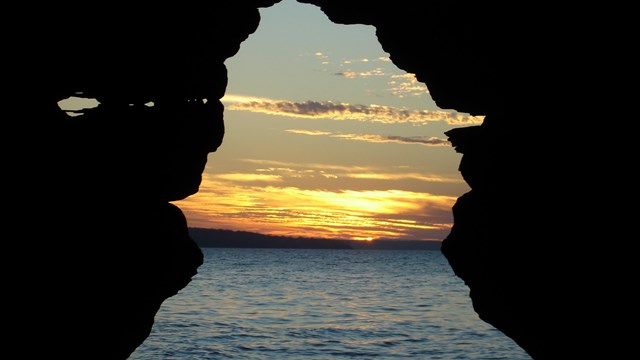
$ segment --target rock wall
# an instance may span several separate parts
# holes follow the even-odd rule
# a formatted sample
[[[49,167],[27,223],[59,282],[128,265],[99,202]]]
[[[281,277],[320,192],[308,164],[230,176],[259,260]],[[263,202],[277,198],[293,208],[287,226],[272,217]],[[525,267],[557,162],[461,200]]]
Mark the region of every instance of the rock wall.
[[[225,92],[227,77],[224,61],[239,51],[240,43],[256,30],[259,20],[259,7],[272,5],[275,1],[190,2],[117,5],[109,2],[37,4],[7,4],[4,14],[12,18],[12,28],[7,30],[4,50],[6,79],[3,115],[5,158],[3,170],[8,201],[5,219],[5,262],[3,298],[6,307],[4,351],[22,358],[125,359],[147,338],[161,303],[187,285],[203,260],[201,251],[189,235],[184,215],[169,202],[196,193],[208,155],[219,147],[224,134],[223,107],[219,100]],[[69,116],[59,108],[58,102],[71,96],[98,100],[99,106]]]
[[[594,26],[593,18],[618,18],[625,10],[606,6],[590,7],[561,7],[546,3],[516,3],[400,0],[375,4],[360,0],[298,0],[318,6],[335,23],[374,25],[380,43],[395,65],[411,73],[426,85],[439,107],[486,116],[483,125],[453,129],[446,134],[457,151],[463,154],[459,169],[471,190],[459,198],[453,209],[454,227],[443,243],[442,250],[455,272],[469,287],[474,308],[481,318],[513,339],[535,359],[589,358],[601,354],[608,358],[625,348],[619,328],[610,320],[630,310],[614,294],[619,293],[617,279],[627,272],[616,270],[611,257],[600,256],[597,249],[615,232],[609,224],[621,222],[606,210],[620,207],[614,200],[587,193],[610,190],[608,174],[617,173],[608,162],[628,156],[593,143],[607,127],[602,119],[590,111],[596,101],[620,103],[608,79],[624,75],[625,66],[610,43],[617,43],[624,36],[618,27]]]
[[[227,78],[224,62],[257,27],[260,7],[274,5],[275,0],[116,6],[112,3],[5,4],[5,13],[12,20],[4,31],[3,175],[6,192],[4,272],[6,351],[15,350],[31,358],[58,357],[69,359],[124,359],[147,337],[160,304],[188,284],[202,262],[202,254],[189,237],[182,212],[168,203],[197,192],[208,153],[216,150],[224,136],[223,109],[218,99],[224,94]],[[536,359],[580,358],[624,347],[608,317],[614,309],[599,300],[621,292],[611,282],[613,276],[593,267],[594,252],[584,250],[591,239],[604,239],[616,218],[598,215],[584,189],[594,189],[610,166],[592,147],[599,131],[575,124],[583,118],[598,79],[615,74],[615,67],[595,67],[592,50],[617,52],[616,48],[604,47],[603,30],[591,21],[602,12],[547,4],[496,4],[488,2],[428,1],[299,0],[319,6],[335,23],[375,25],[378,39],[395,64],[425,83],[439,107],[486,116],[483,125],[452,130],[447,134],[458,152],[463,154],[460,171],[473,190],[461,196],[453,210],[455,225],[441,248],[457,275],[467,283],[474,306],[480,317],[509,336]],[[60,110],[56,102],[71,96],[97,99],[101,105],[72,118]],[[612,259],[611,249],[598,259]],[[616,89],[610,86],[596,89],[609,92]]]

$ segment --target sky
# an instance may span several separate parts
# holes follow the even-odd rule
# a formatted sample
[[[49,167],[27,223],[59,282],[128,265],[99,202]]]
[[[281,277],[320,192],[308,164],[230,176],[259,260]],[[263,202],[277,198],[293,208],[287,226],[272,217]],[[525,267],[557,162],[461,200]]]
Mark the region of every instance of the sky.
[[[367,240],[380,239],[443,240],[448,235],[453,221],[451,208],[458,197],[469,190],[458,171],[460,156],[447,141],[444,132],[455,127],[479,124],[483,118],[437,107],[424,84],[417,82],[414,76],[396,67],[377,41],[373,26],[333,24],[316,6],[285,0],[271,7],[260,9],[261,21],[255,33],[242,43],[238,53],[226,61],[229,81],[223,103],[225,107],[225,137],[221,147],[209,156],[199,193],[174,203],[184,211],[189,227],[198,227],[250,231],[275,235]]]

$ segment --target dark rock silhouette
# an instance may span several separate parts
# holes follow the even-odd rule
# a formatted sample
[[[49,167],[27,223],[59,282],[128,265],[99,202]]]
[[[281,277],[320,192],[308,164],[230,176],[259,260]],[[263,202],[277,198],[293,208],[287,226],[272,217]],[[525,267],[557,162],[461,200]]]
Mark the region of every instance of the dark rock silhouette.
[[[227,85],[224,60],[236,53],[242,41],[259,25],[258,7],[273,5],[277,0],[238,1],[116,6],[112,4],[12,4],[4,7],[13,24],[2,45],[6,76],[3,114],[5,198],[9,199],[5,221],[4,280],[6,351],[15,350],[29,358],[124,359],[147,337],[160,304],[188,284],[202,261],[202,254],[189,235],[183,214],[168,202],[196,193],[208,154],[220,145],[224,132],[221,98]],[[394,63],[426,84],[439,107],[486,116],[483,125],[449,131],[450,142],[464,155],[459,169],[471,188],[454,206],[455,225],[441,247],[457,275],[469,285],[471,299],[480,317],[515,340],[536,359],[591,358],[601,350],[612,351],[624,345],[610,340],[617,332],[602,310],[601,293],[610,289],[589,263],[594,258],[579,250],[588,239],[604,238],[608,226],[583,226],[614,218],[594,216],[576,182],[595,185],[589,137],[574,130],[575,111],[588,105],[594,81],[575,66],[587,62],[601,35],[581,9],[533,4],[519,6],[478,2],[398,0],[382,4],[359,0],[299,0],[319,6],[335,23],[374,25],[379,41]],[[72,118],[58,108],[57,102],[71,96],[97,99],[101,105]],[[597,331],[600,320],[610,326],[604,336]],[[600,159],[596,169],[608,169]],[[549,224],[561,225],[550,231]]]
[[[9,78],[4,84],[6,92],[3,121],[7,160],[2,164],[10,201],[5,226],[7,246],[4,253],[13,265],[6,270],[3,294],[8,315],[3,323],[8,334],[4,351],[20,358],[125,359],[144,341],[151,329],[155,314],[164,300],[187,285],[203,260],[201,251],[190,237],[182,211],[169,203],[197,192],[208,154],[218,149],[224,134],[222,97],[228,80],[224,61],[238,52],[240,43],[256,30],[259,20],[258,7],[272,5],[275,0],[164,4],[118,6],[106,3],[79,4],[67,2],[37,5],[13,4],[6,9],[17,25],[3,44]],[[79,112],[82,116],[70,116],[60,109],[57,102],[72,96],[98,100],[99,106]]]
[[[189,234],[200,248],[209,247],[254,248],[277,248],[300,249],[343,249],[347,250],[356,249],[373,249],[380,250],[384,249],[393,250],[440,250],[441,246],[441,241],[413,240],[391,240],[379,239],[371,241],[346,240],[305,237],[293,237],[269,235],[245,231],[239,231],[219,229],[195,228],[189,228]]]
[[[201,248],[207,247],[240,248],[277,248],[300,249],[352,249],[350,241],[333,239],[329,239],[305,237],[293,237],[269,235],[252,232],[217,229],[195,228],[190,228],[189,231],[192,238]]]
[[[615,358],[629,348],[629,341],[612,319],[625,317],[631,307],[617,296],[620,277],[629,270],[617,270],[612,257],[600,255],[597,250],[604,239],[614,239],[620,220],[608,212],[621,206],[616,200],[587,193],[596,189],[611,189],[612,162],[625,155],[593,143],[605,128],[602,121],[588,111],[596,100],[620,104],[619,92],[613,84],[629,70],[618,49],[625,32],[619,26],[599,27],[589,23],[593,18],[618,18],[625,10],[606,6],[570,8],[543,3],[507,5],[495,2],[423,1],[394,1],[377,6],[362,0],[298,0],[318,6],[335,23],[374,25],[380,43],[396,66],[416,75],[418,80],[425,83],[439,107],[486,117],[482,125],[457,128],[447,133],[455,149],[463,155],[459,170],[472,190],[460,197],[453,209],[454,225],[450,235],[443,241],[442,250],[455,272],[470,287],[470,297],[479,316],[514,340],[535,359]]]

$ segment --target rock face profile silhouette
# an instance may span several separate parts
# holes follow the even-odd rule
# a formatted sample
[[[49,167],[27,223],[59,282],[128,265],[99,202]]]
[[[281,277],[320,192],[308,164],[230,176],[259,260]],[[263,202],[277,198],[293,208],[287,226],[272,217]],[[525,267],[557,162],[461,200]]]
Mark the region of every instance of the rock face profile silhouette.
[[[632,342],[615,320],[627,318],[637,308],[620,292],[631,282],[629,264],[620,247],[634,232],[619,212],[633,187],[625,176],[616,178],[616,164],[632,162],[629,150],[595,144],[609,131],[621,135],[597,112],[590,111],[597,103],[623,105],[619,81],[635,71],[624,58],[628,19],[623,21],[627,9],[605,5],[595,7],[563,8],[544,3],[504,5],[496,2],[420,1],[397,0],[373,7],[366,1],[298,0],[318,5],[335,23],[374,25],[378,40],[394,64],[425,83],[438,107],[485,116],[482,125],[457,128],[446,134],[462,158],[459,169],[471,190],[459,198],[453,209],[454,224],[441,249],[456,274],[468,285],[473,306],[479,317],[507,335],[535,359],[625,358]],[[617,19],[609,26],[593,26],[593,18]],[[615,144],[635,142],[627,138]],[[606,196],[612,190],[617,196]]]
[[[187,285],[203,260],[202,253],[189,236],[186,221],[180,210],[169,202],[197,193],[208,154],[218,149],[224,134],[222,97],[228,80],[224,61],[238,51],[241,42],[258,27],[259,6],[270,5],[276,1],[230,1],[226,3],[212,2],[208,5],[192,3],[119,6],[108,3],[81,4],[64,2],[32,8],[15,4],[10,11],[19,24],[5,47],[12,80],[7,85],[10,95],[4,118],[13,131],[3,133],[14,140],[3,173],[9,179],[11,203],[7,225],[16,231],[7,240],[11,247],[7,254],[18,264],[6,273],[10,280],[3,294],[9,301],[9,342],[20,358],[125,359],[149,336],[155,314],[164,300]],[[99,105],[69,114],[61,109],[58,102],[71,97],[90,99]]]
[[[228,80],[224,63],[259,25],[259,8],[273,5],[277,0],[186,2],[118,7],[110,3],[11,4],[5,10],[15,23],[2,45],[5,68],[4,147],[3,175],[6,193],[4,285],[6,350],[23,355],[18,358],[125,359],[148,337],[156,313],[163,301],[187,285],[202,261],[202,254],[189,236],[183,213],[169,202],[197,193],[208,154],[220,147],[224,132],[222,98]],[[487,2],[421,1],[402,0],[373,5],[363,0],[298,0],[318,6],[334,23],[374,25],[381,44],[396,66],[417,76],[441,108],[485,116],[482,126],[458,128],[446,133],[456,150],[463,154],[459,170],[472,189],[460,197],[453,210],[454,227],[441,248],[456,274],[469,286],[471,299],[479,316],[513,339],[535,359],[570,359],[622,347],[609,326],[606,336],[597,331],[600,320],[610,325],[601,297],[614,286],[604,286],[603,272],[593,270],[593,252],[582,251],[589,239],[603,239],[613,219],[594,215],[592,201],[585,207],[585,194],[574,185],[596,186],[599,182],[589,150],[598,131],[576,136],[575,111],[586,108],[591,81],[574,65],[588,62],[594,39],[587,20],[568,9],[546,6],[517,9]],[[71,115],[60,109],[59,102],[70,97],[93,99],[100,105]],[[598,162],[600,173],[608,167]]]
[[[637,311],[630,298],[621,294],[631,281],[634,252],[623,245],[635,230],[620,212],[635,187],[626,176],[618,177],[617,166],[631,162],[632,150],[593,143],[610,132],[622,136],[599,111],[589,111],[599,102],[616,107],[625,103],[621,82],[638,66],[629,64],[624,44],[629,41],[625,8],[601,4],[597,7],[563,8],[544,3],[506,5],[494,2],[422,1],[394,1],[385,6],[368,6],[366,1],[299,0],[318,5],[335,23],[375,25],[377,38],[395,65],[425,83],[438,107],[485,116],[482,125],[457,128],[446,133],[456,150],[462,154],[459,170],[472,190],[460,197],[453,208],[454,224],[450,233],[443,242],[442,249],[454,271],[469,287],[472,303],[480,318],[506,334],[535,359],[625,358],[633,341],[615,319],[625,319]],[[616,140],[616,144],[634,144],[632,131]],[[593,18],[617,19],[607,26],[593,26]]]

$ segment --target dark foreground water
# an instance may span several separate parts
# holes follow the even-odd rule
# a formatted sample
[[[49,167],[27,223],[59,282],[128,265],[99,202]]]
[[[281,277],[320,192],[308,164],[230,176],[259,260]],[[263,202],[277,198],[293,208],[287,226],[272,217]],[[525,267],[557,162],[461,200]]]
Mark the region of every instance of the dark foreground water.
[[[479,319],[469,303],[468,289],[460,279],[454,276],[445,258],[439,251],[367,250],[235,249],[223,248],[204,248],[205,262],[190,284],[177,295],[167,300],[159,312],[151,335],[129,359],[424,359],[531,359],[512,340]]]

